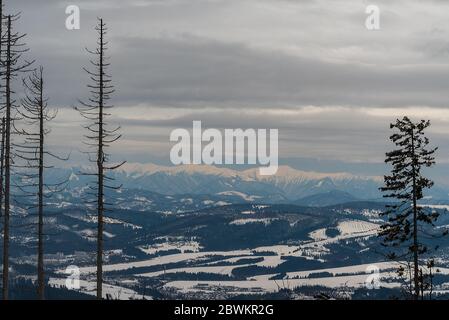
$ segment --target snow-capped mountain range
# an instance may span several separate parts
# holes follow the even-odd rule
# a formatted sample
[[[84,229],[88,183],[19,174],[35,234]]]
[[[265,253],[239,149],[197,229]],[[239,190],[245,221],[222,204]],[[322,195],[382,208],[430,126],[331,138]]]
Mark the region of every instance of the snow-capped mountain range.
[[[335,198],[339,194],[346,194],[345,197],[361,200],[379,200],[383,197],[378,188],[383,184],[383,178],[379,176],[364,176],[347,173],[324,173],[298,170],[287,166],[280,166],[278,172],[272,176],[260,176],[258,168],[236,170],[228,168],[202,165],[161,166],[152,164],[127,163],[118,170],[111,173],[117,184],[122,184],[125,189],[132,190],[148,191],[164,195],[224,195],[240,198],[246,202],[294,202],[312,196],[330,195]],[[51,181],[61,181],[62,177],[70,180],[69,188],[84,188],[90,178],[79,173],[87,170],[73,167],[75,168],[53,169],[46,171]],[[428,199],[434,199],[443,200],[447,199],[448,189],[435,186],[426,195]],[[319,198],[314,197],[313,202],[320,202]]]
[[[163,166],[151,164],[128,163],[112,174],[116,181],[128,189],[146,190],[166,195],[188,194],[197,195],[232,195],[240,197],[246,201],[253,201],[260,199],[267,201],[293,201],[305,197],[333,191],[339,191],[346,192],[359,199],[377,199],[381,197],[378,190],[382,181],[381,177],[371,176],[358,176],[347,173],[322,173],[297,170],[287,166],[280,166],[275,176],[260,176],[258,168],[239,171],[227,168],[203,165]],[[51,176],[65,176],[70,178],[70,187],[81,187],[86,185],[86,177],[79,174],[81,170],[76,168],[58,169]]]

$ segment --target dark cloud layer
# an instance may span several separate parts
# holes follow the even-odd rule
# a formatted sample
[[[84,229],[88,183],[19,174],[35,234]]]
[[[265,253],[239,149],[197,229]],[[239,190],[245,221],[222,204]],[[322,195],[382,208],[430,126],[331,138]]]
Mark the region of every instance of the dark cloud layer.
[[[151,160],[150,153],[167,154],[170,146],[168,140],[170,129],[177,127],[189,127],[191,120],[201,120],[209,127],[248,127],[279,128],[281,135],[281,158],[307,157],[351,162],[380,163],[388,145],[386,140],[389,121],[405,114],[432,119],[435,125],[431,133],[444,158],[449,155],[449,144],[445,139],[449,126],[449,43],[448,4],[443,1],[400,0],[396,1],[378,0],[381,11],[381,31],[370,32],[364,27],[365,7],[371,2],[335,0],[331,7],[327,1],[229,0],[72,0],[5,0],[7,7],[23,12],[19,28],[27,33],[31,56],[46,67],[48,93],[52,105],[62,108],[61,116],[55,126],[54,148],[62,149],[71,137],[75,142],[80,135],[80,120],[68,109],[87,94],[85,83],[89,77],[81,69],[89,62],[84,47],[93,47],[96,37],[93,28],[99,15],[108,21],[113,80],[118,89],[113,101],[118,108],[113,120],[122,123],[125,132],[124,141],[117,147],[128,159]],[[81,31],[65,30],[66,5],[79,5],[81,10]]]
[[[297,54],[277,45],[278,41],[274,33],[271,47],[267,42],[271,37],[263,38],[264,47],[256,47],[259,27],[261,35],[278,26],[265,26],[253,21],[254,29],[248,31],[242,26],[242,32],[248,32],[247,41],[231,34],[237,28],[231,20],[226,27],[221,20],[210,26],[209,36],[199,31],[196,22],[200,16],[205,20],[216,11],[223,12],[223,1],[192,1],[188,8],[185,1],[54,1],[48,0],[26,1],[16,0],[13,5],[24,14],[21,28],[28,30],[33,55],[48,68],[49,82],[55,104],[69,105],[84,92],[81,85],[86,78],[81,69],[88,59],[81,49],[94,44],[95,36],[92,30],[96,16],[104,16],[110,25],[111,54],[113,58],[113,73],[120,92],[116,100],[119,105],[132,105],[142,103],[181,107],[232,106],[256,105],[260,107],[292,107],[308,105],[336,105],[370,107],[414,106],[419,105],[446,107],[449,100],[449,63],[435,63],[431,60],[419,59],[413,63],[391,63],[398,55],[387,45],[402,32],[395,29],[378,32],[391,33],[391,38],[385,35],[373,36],[364,31],[362,7],[354,5],[353,12],[324,9],[322,19],[332,26],[331,18],[351,18],[349,24],[338,33],[334,32],[324,37],[325,30],[310,25],[310,35],[304,37],[305,42],[291,44],[309,54]],[[421,43],[419,36],[413,36],[414,27],[410,26],[410,33],[407,38],[396,40],[404,42],[403,50],[435,57],[447,53],[449,46],[445,39],[446,31],[434,25],[434,36]],[[65,6],[69,4],[77,4],[81,7],[82,27],[81,31],[68,31],[64,29]],[[151,21],[157,13],[167,17],[175,26],[153,30]],[[385,51],[383,59],[367,58],[363,61],[365,47],[372,46],[377,53]],[[237,15],[243,15],[249,4],[241,5],[243,13],[238,13],[239,3],[230,0]],[[317,7],[324,6],[324,2],[317,1],[314,8],[304,5],[314,16]],[[279,2],[280,8],[286,3],[299,10],[302,3]],[[274,5],[265,8],[265,15],[276,14]],[[330,61],[332,54],[327,42],[335,46],[335,61]],[[360,51],[358,59],[351,60],[352,51]],[[296,40],[295,30],[291,30],[291,42]],[[307,9],[304,13],[298,12],[298,20],[307,15]],[[202,5],[205,9],[204,15],[196,11]],[[404,6],[403,10],[413,12],[413,7]],[[361,18],[357,25],[354,16]],[[283,43],[290,45],[288,37]],[[359,43],[354,38],[353,27]],[[222,29],[227,27],[229,35]],[[129,31],[123,29],[129,25]],[[305,32],[299,29],[298,34]]]

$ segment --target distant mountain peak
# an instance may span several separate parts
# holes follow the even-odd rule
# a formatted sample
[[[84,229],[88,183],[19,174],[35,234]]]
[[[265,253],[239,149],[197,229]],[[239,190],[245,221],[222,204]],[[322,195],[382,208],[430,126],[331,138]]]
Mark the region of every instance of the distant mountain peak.
[[[194,174],[198,173],[208,175],[213,175],[226,176],[230,177],[238,175],[238,171],[226,168],[217,167],[209,165],[197,165],[189,164],[191,165],[168,166],[163,166],[150,163],[146,164],[136,163],[125,163],[121,168],[122,171],[129,173],[138,173],[150,175],[156,173],[163,173],[178,174],[182,173],[189,174]]]
[[[320,194],[334,190],[341,190],[349,193],[360,199],[369,199],[380,198],[379,187],[381,183],[381,177],[358,176],[348,173],[326,173],[303,171],[284,165],[279,167],[277,174],[272,176],[260,176],[258,168],[242,170],[237,170],[226,167],[219,167],[207,165],[196,165],[162,166],[150,163],[145,164],[139,163],[127,163],[118,170],[111,172],[111,177],[128,189],[134,189],[145,190],[166,195],[187,194],[198,195],[203,194],[215,195],[225,192],[230,197],[245,199],[249,201],[283,201],[287,199],[294,200],[316,194]],[[86,185],[86,177],[80,175],[77,181],[72,175],[71,187],[82,187]]]
[[[332,180],[339,180],[362,179],[380,181],[381,177],[373,176],[357,176],[346,172],[328,173],[323,173],[319,172],[298,170],[286,165],[279,166],[277,173],[273,176],[263,176],[259,174],[259,168],[253,168],[241,171],[223,167],[218,167],[210,165],[192,165],[166,166],[162,166],[149,163],[148,164],[134,163],[127,163],[121,168],[124,172],[131,173],[137,173],[149,175],[160,172],[174,174],[192,174],[215,175],[226,177],[237,177],[247,181],[256,180],[269,180],[274,177],[279,178],[286,178],[300,180],[322,180],[328,178]]]

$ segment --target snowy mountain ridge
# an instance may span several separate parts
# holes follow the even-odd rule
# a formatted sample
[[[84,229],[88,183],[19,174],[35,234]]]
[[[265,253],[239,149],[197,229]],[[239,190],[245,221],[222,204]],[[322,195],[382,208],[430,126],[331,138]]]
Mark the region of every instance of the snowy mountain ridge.
[[[261,176],[257,167],[240,171],[229,168],[201,165],[162,166],[153,164],[127,163],[119,169],[109,173],[110,177],[114,179],[116,184],[120,185],[129,190],[137,190],[154,192],[163,195],[231,195],[247,201],[252,201],[274,203],[295,201],[307,197],[317,195],[330,195],[333,200],[325,203],[335,203],[342,194],[344,198],[353,198],[361,200],[378,200],[382,198],[379,188],[382,184],[382,177],[376,176],[362,176],[344,172],[336,173],[325,173],[299,170],[286,166],[280,166],[278,172],[272,176]],[[66,179],[70,180],[69,189],[85,187],[91,177],[80,174],[87,169],[73,167],[48,170],[49,182],[56,182]],[[426,195],[435,199],[447,199],[448,190],[436,186]],[[322,201],[318,199],[308,199],[314,203]]]
[[[348,192],[361,199],[380,198],[378,188],[383,178],[375,176],[358,176],[348,173],[324,173],[298,170],[287,166],[280,166],[278,172],[272,176],[261,176],[257,167],[240,171],[234,169],[204,165],[185,165],[169,167],[152,164],[127,163],[115,173],[116,179],[121,181],[126,186],[130,186],[129,181],[134,188],[139,188],[167,194],[181,194],[185,193],[200,194],[219,194],[223,192],[230,192],[246,194],[249,198],[268,199],[279,201],[287,199],[294,200],[307,196],[337,190]]]
[[[146,164],[136,163],[127,163],[120,168],[121,171],[134,176],[139,175],[150,175],[161,172],[169,174],[192,174],[215,175],[232,178],[230,177],[240,178],[245,181],[278,180],[293,180],[297,181],[314,180],[321,180],[327,178],[334,180],[344,180],[359,179],[366,180],[381,181],[383,177],[375,176],[359,176],[344,172],[332,173],[325,173],[310,171],[304,171],[295,169],[289,166],[279,166],[277,173],[272,176],[264,176],[259,174],[259,168],[253,168],[240,171],[227,168],[219,167],[208,165],[193,165],[167,166],[161,166],[150,163]]]

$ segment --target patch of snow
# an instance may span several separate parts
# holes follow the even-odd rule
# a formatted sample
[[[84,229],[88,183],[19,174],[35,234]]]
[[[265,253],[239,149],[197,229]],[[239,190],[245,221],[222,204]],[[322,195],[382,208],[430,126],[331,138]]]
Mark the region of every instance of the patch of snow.
[[[316,241],[324,240],[328,239],[327,235],[326,234],[326,228],[323,228],[316,230],[310,233],[309,234],[308,236],[312,239]]]
[[[203,247],[196,241],[179,241],[177,242],[168,242],[156,244],[149,246],[145,246],[139,247],[139,249],[147,254],[151,255],[155,254],[159,252],[167,251],[176,249],[181,251],[181,253],[183,253],[187,251],[194,252],[199,252]]]
[[[218,193],[218,195],[225,196],[237,196],[247,201],[254,201],[257,199],[261,198],[260,196],[248,195],[244,193],[236,191],[226,191]]]
[[[339,223],[337,227],[341,234],[343,236],[355,234],[366,233],[373,233],[373,234],[377,233],[379,229],[379,225],[370,222],[358,220],[347,220]]]
[[[234,220],[229,223],[231,225],[238,225],[238,226],[247,224],[256,223],[260,223],[265,225],[266,226],[270,225],[273,221],[280,220],[277,218],[264,218],[256,219],[249,218],[245,219],[240,219]]]

